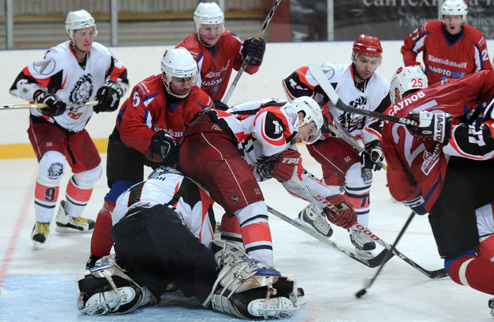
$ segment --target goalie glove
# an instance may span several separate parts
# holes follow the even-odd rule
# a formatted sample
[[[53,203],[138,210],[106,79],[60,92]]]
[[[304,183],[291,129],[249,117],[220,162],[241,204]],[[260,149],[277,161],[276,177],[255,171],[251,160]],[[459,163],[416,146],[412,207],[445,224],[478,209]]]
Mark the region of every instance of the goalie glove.
[[[173,137],[164,130],[160,130],[157,135],[153,136],[151,140],[150,150],[154,153],[158,155],[163,159],[163,163],[166,165],[172,166],[179,162],[179,153],[180,145],[175,141]]]
[[[352,205],[345,199],[343,195],[339,194],[331,196],[325,198],[330,203],[336,207],[327,207],[323,209],[323,213],[328,219],[332,223],[343,228],[347,229],[358,223],[357,222],[357,217]]]
[[[403,204],[413,210],[416,214],[420,215],[424,215],[428,213],[427,209],[423,206],[425,201],[422,195],[419,195],[419,196],[412,200],[407,200],[400,202]]]
[[[415,138],[422,140],[432,140],[441,143],[446,143],[449,139],[451,132],[451,123],[452,115],[448,113],[435,113],[424,111],[416,112],[412,111],[407,118],[418,122],[418,125],[407,125],[408,129]]]
[[[98,90],[96,94],[95,98],[98,102],[93,109],[95,113],[104,112],[109,112],[114,111],[118,108],[120,99],[123,95],[123,91],[116,81],[111,80],[104,83]]]
[[[260,66],[262,62],[265,51],[265,39],[252,37],[245,40],[241,51],[244,61],[248,55],[250,57],[249,61],[249,65]]]
[[[43,104],[47,107],[38,109],[39,112],[46,116],[52,117],[60,115],[64,113],[66,108],[66,103],[62,101],[58,100],[58,99],[55,95],[46,92],[38,91],[40,93],[35,97],[34,102],[37,104]]]
[[[366,168],[371,170],[378,171],[382,169],[382,164],[384,157],[381,146],[381,142],[379,140],[375,140],[370,142],[366,145],[365,150],[361,155],[361,162],[362,168]]]

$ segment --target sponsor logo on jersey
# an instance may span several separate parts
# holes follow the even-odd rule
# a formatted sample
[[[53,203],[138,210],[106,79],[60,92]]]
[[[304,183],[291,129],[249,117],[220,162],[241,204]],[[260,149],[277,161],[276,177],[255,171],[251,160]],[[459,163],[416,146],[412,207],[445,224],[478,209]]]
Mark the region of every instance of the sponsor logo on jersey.
[[[423,158],[424,160],[421,167],[422,172],[426,175],[428,175],[432,169],[438,162],[440,158],[441,150],[441,143],[437,143],[435,147],[433,152],[432,153],[425,150],[423,154]]]

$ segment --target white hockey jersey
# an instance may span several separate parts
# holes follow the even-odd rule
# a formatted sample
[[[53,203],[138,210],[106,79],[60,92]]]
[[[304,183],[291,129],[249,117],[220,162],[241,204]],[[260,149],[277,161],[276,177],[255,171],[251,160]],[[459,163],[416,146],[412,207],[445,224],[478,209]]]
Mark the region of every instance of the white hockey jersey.
[[[157,205],[167,205],[177,213],[182,222],[205,246],[209,247],[213,239],[215,221],[212,209],[213,201],[206,192],[190,179],[180,174],[168,172],[166,172],[156,177],[139,183],[130,188],[117,199],[115,208],[112,213],[112,221],[114,226],[117,223],[126,215],[128,211],[137,207],[144,207],[148,208]]]
[[[127,72],[124,66],[115,58],[110,50],[101,44],[94,42],[83,67],[79,64],[68,40],[48,50],[44,58],[30,63],[19,75],[10,90],[11,94],[28,101],[33,101],[33,94],[39,89],[55,94],[62,101],[68,103],[88,102],[93,100],[99,87],[105,82],[111,79],[117,82],[125,93],[128,88]],[[52,123],[56,123],[69,131],[76,132],[82,131],[93,113],[93,106],[74,106],[67,108],[63,114],[53,117],[45,117],[36,109],[31,109],[31,115],[45,118]]]
[[[287,96],[291,99],[304,95],[312,96],[320,104],[323,109],[326,103],[327,103],[335,126],[358,141],[365,144],[375,140],[381,140],[379,128],[380,121],[374,118],[352,113],[345,112],[335,107],[333,103],[326,101],[325,96],[315,89],[319,85],[306,66],[297,70],[288,77],[284,82],[284,89]],[[382,104],[383,100],[388,98],[390,85],[388,81],[376,72],[369,79],[362,90],[355,86],[352,64],[325,64],[320,65],[322,70],[343,102],[352,107],[365,110],[374,111]],[[385,104],[383,111],[389,106],[389,104]]]
[[[233,106],[226,111],[212,110],[209,113],[225,133],[229,133],[236,139],[239,152],[253,170],[254,175],[259,182],[268,179],[261,175],[259,170],[263,163],[271,157],[276,157],[282,152],[288,149],[298,150],[294,140],[299,128],[299,119],[297,111],[288,103],[275,99],[261,99]],[[290,180],[282,183],[285,188],[293,195],[316,204],[321,209],[326,207],[317,196],[324,198],[334,194],[312,175],[304,170],[300,161],[295,170],[298,180]],[[313,193],[312,195],[304,188],[305,184]]]

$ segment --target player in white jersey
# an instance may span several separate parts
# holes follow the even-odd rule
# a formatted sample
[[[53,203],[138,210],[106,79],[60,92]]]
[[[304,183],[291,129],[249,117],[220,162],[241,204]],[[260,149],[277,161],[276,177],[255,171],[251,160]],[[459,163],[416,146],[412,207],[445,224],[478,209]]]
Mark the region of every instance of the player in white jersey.
[[[201,111],[185,131],[180,152],[180,166],[184,173],[197,181],[208,190],[214,200],[220,204],[226,211],[221,224],[222,238],[239,243],[239,247],[244,247],[247,253],[269,267],[273,266],[273,250],[266,205],[258,181],[275,178],[292,194],[316,204],[322,209],[331,221],[337,225],[348,228],[355,223],[355,213],[352,206],[347,203],[342,195],[333,193],[303,169],[296,143],[311,142],[318,139],[323,121],[321,110],[315,101],[308,97],[301,97],[289,103],[272,100],[259,100],[237,105],[226,111],[214,110]],[[335,213],[329,211],[328,207],[337,206]],[[312,193],[305,191],[304,186],[309,187]],[[200,160],[200,162],[190,162],[190,160]]]
[[[330,132],[327,126],[323,127],[323,137],[316,143],[308,147],[310,154],[321,164],[323,173],[323,181],[328,187],[336,192],[343,190],[347,199],[352,203],[357,214],[359,224],[368,228],[370,207],[370,190],[373,178],[372,170],[381,170],[380,162],[384,160],[381,148],[380,120],[352,113],[341,111],[333,105],[312,76],[306,65],[298,69],[283,80],[283,85],[286,95],[290,100],[302,96],[311,96],[317,101],[323,110],[325,118],[325,123],[335,127],[365,147],[366,152],[359,155],[348,143]],[[351,107],[372,111],[383,112],[389,105],[389,83],[375,71],[382,61],[382,48],[378,37],[364,35],[360,35],[353,45],[352,64],[322,64],[321,68],[335,89],[342,101]],[[322,234],[330,238],[332,229],[323,217],[316,215],[321,212],[312,205],[308,205],[298,216],[317,229]],[[361,231],[350,231],[350,237],[358,252],[364,256],[371,256],[376,244]]]
[[[294,278],[263,266],[243,252],[224,242],[212,242],[215,222],[212,207],[213,201],[205,191],[190,179],[172,169],[161,167],[154,171],[148,179],[133,186],[118,198],[112,216],[113,224],[112,233],[115,243],[115,254],[105,257],[97,262],[95,267],[77,276],[78,307],[81,312],[90,315],[115,314],[129,313],[142,306],[157,303],[163,293],[175,289],[180,290],[185,297],[195,297],[204,307],[246,319],[264,319],[291,316],[298,305],[298,292]],[[266,297],[266,292],[270,292],[270,296]]]
[[[66,190],[66,200],[61,200],[56,221],[56,230],[60,232],[87,232],[93,229],[94,221],[80,216],[88,202],[94,185],[101,175],[100,156],[85,127],[94,112],[111,112],[118,108],[119,100],[128,87],[127,70],[116,58],[108,48],[94,41],[97,31],[95,20],[86,10],[69,11],[65,24],[69,40],[49,49],[43,59],[32,62],[21,71],[10,89],[11,94],[20,98],[37,103],[46,104],[44,108],[30,110],[29,138],[39,162],[39,169],[35,191],[35,211],[36,221],[31,235],[35,248],[45,242],[57,202],[60,182],[65,171],[66,163],[70,165],[73,173]],[[83,104],[94,100],[98,101],[95,106]]]

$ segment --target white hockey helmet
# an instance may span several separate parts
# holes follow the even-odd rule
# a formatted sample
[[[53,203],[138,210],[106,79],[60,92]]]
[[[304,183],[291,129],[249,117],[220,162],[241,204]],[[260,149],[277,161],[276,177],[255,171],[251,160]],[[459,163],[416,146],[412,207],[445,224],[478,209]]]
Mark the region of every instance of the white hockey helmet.
[[[441,11],[442,19],[445,15],[449,15],[453,16],[457,15],[462,16],[463,20],[467,19],[468,8],[467,4],[462,0],[445,0],[442,6]]]
[[[400,67],[394,75],[390,84],[390,99],[392,104],[396,104],[395,93],[395,89],[398,89],[401,100],[409,90],[419,90],[428,87],[428,81],[426,76],[422,70],[420,66],[409,66],[407,67]]]
[[[215,24],[220,24],[224,23],[224,15],[221,9],[215,2],[207,3],[200,2],[197,7],[194,13],[194,20],[198,30],[200,26],[202,24],[210,25]]]
[[[180,98],[184,98],[189,94],[180,95],[173,93],[169,88],[169,84],[175,79],[179,79],[190,78],[194,84],[197,82],[198,75],[198,70],[196,62],[188,50],[182,47],[171,49],[166,51],[161,61],[161,69],[162,73],[166,75],[167,82],[164,81],[165,87],[170,94],[174,96]]]
[[[321,109],[318,103],[313,99],[307,96],[303,96],[293,100],[292,105],[295,109],[298,112],[302,111],[305,115],[304,119],[300,125],[300,127],[308,123],[312,123],[316,126],[316,130],[314,134],[312,134],[307,143],[310,144],[314,143],[320,137],[321,133],[321,129],[324,123]]]
[[[65,23],[65,28],[68,34],[70,39],[73,40],[74,31],[77,30],[92,27],[94,28],[94,35],[96,38],[98,31],[95,22],[94,18],[92,16],[88,11],[82,9],[75,11],[70,11],[67,15]]]

